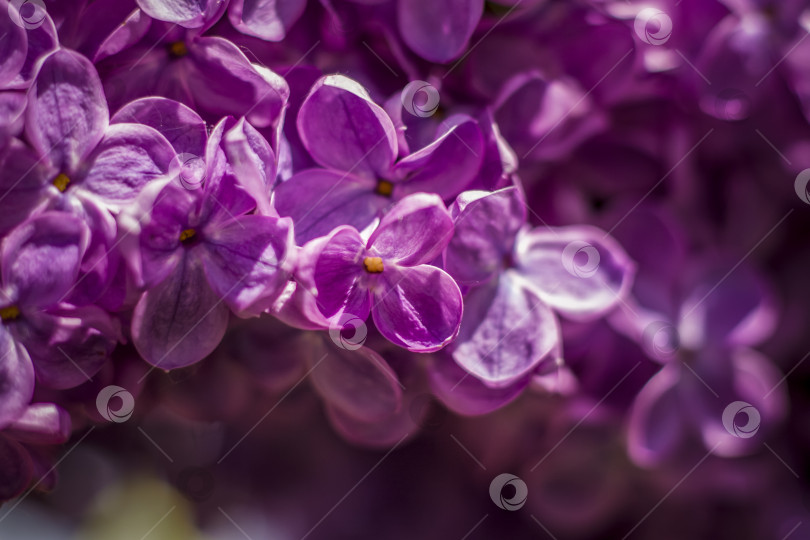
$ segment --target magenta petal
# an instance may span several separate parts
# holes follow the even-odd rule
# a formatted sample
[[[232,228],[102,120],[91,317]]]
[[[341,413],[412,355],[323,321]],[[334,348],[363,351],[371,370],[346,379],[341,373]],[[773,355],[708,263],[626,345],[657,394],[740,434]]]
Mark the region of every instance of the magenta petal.
[[[599,229],[587,226],[550,229],[539,228],[519,235],[515,256],[518,270],[536,289],[544,301],[557,311],[568,317],[585,320],[600,316],[616,307],[629,292],[635,272],[635,265],[615,240]]]
[[[325,317],[330,318],[347,314],[365,321],[369,315],[370,301],[368,290],[362,282],[366,275],[362,261],[365,251],[364,243],[357,231],[350,227],[338,227],[329,236],[310,241],[299,253],[298,277],[302,285],[314,295],[319,309]]]
[[[200,158],[204,157],[207,138],[206,124],[197,113],[182,103],[161,97],[147,97],[130,102],[113,115],[110,124],[128,123],[133,124],[143,124],[157,130],[172,146],[178,154],[188,154]]]
[[[464,307],[464,316],[458,338],[453,346],[452,356],[461,367],[492,387],[508,386],[532,372],[553,351],[559,340],[559,330],[557,318],[533,288],[512,271],[508,271],[496,279],[469,292],[465,298]]]
[[[34,469],[29,453],[17,442],[0,434],[0,501],[7,501],[22,493],[29,485],[33,479]]]
[[[471,182],[477,177],[483,160],[484,152],[483,135],[477,122],[471,118],[461,115],[442,122],[440,134],[434,142],[402,159],[395,165],[395,175],[406,179],[397,184],[398,195],[423,191],[439,194],[444,200],[449,200],[470,187]]]
[[[628,433],[628,451],[632,459],[638,464],[647,466],[658,463],[676,451],[686,434],[686,425],[677,391],[677,385],[682,375],[678,366],[673,364],[664,368],[650,380],[637,396],[630,415]]]
[[[14,23],[7,13],[8,6],[6,2],[1,2],[0,7],[2,14],[0,19],[0,88],[4,88],[7,83],[15,79],[24,65],[28,46],[27,34],[25,29]]]
[[[197,202],[195,192],[189,191],[173,184],[168,184],[157,196],[157,202],[147,210],[147,216],[137,216],[143,221],[138,240],[138,249],[134,250],[133,256],[141,259],[134,264],[140,263],[140,271],[144,284],[150,287],[162,281],[179,263],[184,255],[180,240],[181,232],[189,225],[188,220]]]
[[[373,192],[376,182],[371,179],[330,170],[311,169],[300,172],[276,187],[274,194],[274,204],[279,214],[294,219],[296,242],[300,245],[331,232],[336,227],[347,224],[361,231],[371,224],[380,211],[390,204],[390,200]]]
[[[25,350],[16,344],[5,327],[0,326],[0,429],[2,429],[20,416],[31,401],[34,388],[34,372],[32,364]]]
[[[416,428],[408,407],[402,406],[398,412],[382,420],[371,422],[366,422],[355,419],[337,408],[328,407],[327,412],[330,422],[338,433],[349,442],[366,447],[383,449],[392,447],[402,442],[412,433],[416,433]]]
[[[462,415],[479,415],[486,414],[501,408],[513,401],[525,390],[531,380],[531,376],[524,377],[509,385],[494,388],[486,385],[479,379],[463,369],[448,355],[438,355],[429,372],[431,387],[438,398],[450,409]]]
[[[83,187],[111,205],[119,205],[132,201],[148,182],[161,177],[167,173],[175,153],[168,141],[156,130],[144,125],[136,124],[116,124],[109,127],[105,136],[90,159],[92,163],[82,183]]]
[[[304,145],[316,162],[327,168],[374,177],[387,175],[397,154],[395,127],[385,111],[371,100],[365,89],[356,82],[342,75],[330,75],[322,78],[317,82],[301,107],[297,121],[298,131]]]
[[[189,57],[196,69],[193,75],[196,83],[188,87],[195,102],[217,116],[233,115],[237,117],[245,116],[250,123],[258,128],[274,126],[282,121],[282,113],[289,97],[289,87],[282,77],[266,68],[252,64],[240,49],[229,41],[219,37],[201,37],[189,50]]]
[[[70,415],[63,409],[57,405],[50,403],[36,403],[30,405],[20,417],[5,430],[6,434],[23,443],[49,445],[62,444],[69,439],[71,431],[71,422]]]
[[[507,257],[511,255],[518,232],[525,223],[526,211],[522,195],[516,186],[494,192],[472,191],[461,193],[450,210],[455,222],[455,232],[444,255],[444,269],[462,285],[475,285],[485,282],[501,269]]]
[[[86,306],[81,308],[65,307],[27,315],[25,320],[14,327],[14,335],[26,348],[34,365],[37,381],[45,387],[60,389],[75,387],[87,382],[101,369],[110,356],[117,342],[119,331],[106,312],[95,306]]]
[[[270,192],[276,180],[276,156],[267,140],[243,118],[238,121],[236,125],[225,134],[224,141],[224,150],[239,185],[252,196],[261,214],[272,216],[276,214],[270,203]]]
[[[294,246],[292,236],[292,220],[252,215],[239,217],[227,225],[212,231],[202,231],[204,246],[202,258],[206,276],[215,293],[239,316],[258,315],[272,306],[274,302],[282,292],[289,278],[292,265],[288,258]]]
[[[139,7],[152,18],[171,23],[177,24],[186,28],[196,28],[201,26],[205,23],[208,14],[212,7],[220,3],[216,0],[137,0]]]
[[[347,350],[334,346],[328,347],[326,357],[314,360],[317,364],[312,370],[310,378],[316,389],[331,407],[337,408],[350,417],[360,421],[371,422],[382,420],[397,412],[402,402],[402,393],[396,375],[381,356],[367,347],[362,347],[356,350]]]
[[[2,246],[2,274],[4,287],[11,290],[11,295],[21,306],[42,307],[61,301],[62,297],[68,292],[78,276],[79,266],[89,241],[89,231],[83,222],[70,214],[59,212],[46,212],[23,223],[13,230],[5,239]]]
[[[458,57],[467,45],[483,13],[484,0],[401,0],[397,2],[398,8],[398,26],[405,43],[415,52],[427,60],[443,63]]]
[[[278,42],[284,39],[288,30],[300,17],[306,6],[306,0],[233,0],[229,6],[229,18],[234,27],[241,32],[268,41]]]
[[[49,183],[51,179],[50,170],[42,164],[31,148],[18,139],[12,139],[6,148],[0,151],[0,169],[3,173],[0,177],[0,234],[5,234],[15,226],[23,221],[38,209],[48,204],[47,198],[43,197],[43,193],[47,193]]]
[[[54,167],[68,174],[73,173],[99,142],[107,129],[109,116],[104,93],[96,70],[87,58],[69,50],[59,49],[44,60],[29,94],[29,103],[27,111],[26,130],[28,137],[41,156],[47,156]]]
[[[394,262],[401,266],[413,266],[430,262],[439,256],[453,236],[453,221],[439,196],[425,193],[419,193],[407,197],[401,200],[386,214],[368,240],[368,246],[381,255],[384,260]]]
[[[386,267],[374,289],[372,313],[375,324],[382,335],[391,342],[414,352],[431,352],[439,350],[452,341],[458,333],[462,314],[462,296],[457,284],[447,273],[440,269],[427,265],[422,265],[409,268],[399,268],[393,265]]]
[[[153,20],[145,14],[142,10],[136,9],[129,14],[126,19],[114,28],[102,41],[91,56],[94,62],[97,63],[104,59],[127,49],[142,39],[148,31]]]
[[[164,281],[144,294],[135,308],[132,324],[133,343],[143,358],[153,366],[168,370],[191,365],[201,360],[213,352],[224,336],[229,318],[229,310],[223,300],[214,293],[207,281],[201,264],[193,254],[187,254],[180,263]]]

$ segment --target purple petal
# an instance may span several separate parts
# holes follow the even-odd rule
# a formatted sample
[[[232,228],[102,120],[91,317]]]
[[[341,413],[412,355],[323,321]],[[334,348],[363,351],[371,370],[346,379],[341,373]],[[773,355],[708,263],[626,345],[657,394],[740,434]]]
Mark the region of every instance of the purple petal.
[[[29,485],[33,479],[34,469],[29,453],[17,442],[0,434],[0,501],[6,501],[12,499],[23,492]]]
[[[295,223],[296,242],[301,245],[313,239],[326,235],[338,226],[349,225],[361,231],[371,224],[380,211],[390,204],[389,198],[374,193],[375,181],[367,178],[329,170],[317,169],[310,169],[300,172],[276,187],[274,194],[274,205],[280,215],[291,217]]]
[[[530,375],[516,381],[512,384],[501,387],[493,388],[484,384],[481,380],[461,368],[449,355],[438,355],[429,371],[431,387],[439,399],[450,409],[462,415],[483,415],[501,408],[513,401],[525,390],[531,379]]]
[[[25,143],[13,138],[6,148],[0,151],[0,169],[3,173],[0,177],[0,234],[4,235],[15,226],[23,221],[30,215],[40,208],[48,204],[48,198],[44,195],[50,191],[51,172]]]
[[[471,118],[460,115],[442,122],[440,134],[434,142],[404,158],[396,164],[395,175],[406,178],[396,185],[398,196],[422,191],[436,193],[446,200],[451,199],[469,187],[479,173],[484,153],[483,136],[477,122]]]
[[[536,229],[519,235],[515,255],[517,268],[532,284],[545,302],[559,312],[570,318],[585,320],[600,316],[616,307],[629,291],[635,271],[635,266],[615,240],[599,229],[584,226],[552,229]]]
[[[168,171],[175,153],[168,141],[156,130],[144,125],[136,124],[116,124],[110,126],[105,136],[90,159],[91,164],[82,182],[83,187],[114,207],[132,201],[147,183],[165,175]]]
[[[353,419],[365,422],[371,422],[383,420],[395,413],[402,405],[402,393],[396,375],[381,356],[367,347],[362,347],[356,350],[347,350],[331,345],[324,357],[314,360],[317,362],[311,372],[311,380],[316,389],[330,406],[336,408]]]
[[[40,68],[35,82],[30,90],[26,124],[26,134],[41,156],[47,156],[54,167],[70,176],[100,141],[108,125],[109,115],[102,86],[94,66],[83,56],[65,49],[60,49],[46,58]]]
[[[512,271],[508,271],[496,279],[467,293],[464,304],[464,316],[459,334],[452,351],[453,359],[464,369],[491,387],[508,386],[527,376],[553,351],[559,340],[559,326],[555,315],[534,290]]]
[[[23,223],[13,230],[4,240],[2,247],[2,270],[3,284],[15,302],[24,307],[44,307],[57,302],[68,292],[78,276],[80,263],[89,241],[89,231],[83,222],[70,214],[59,212],[46,212]]]
[[[133,124],[143,124],[157,130],[173,147],[178,154],[190,154],[197,157],[204,157],[207,138],[206,124],[198,114],[182,103],[161,97],[148,97],[133,101],[121,108],[111,119],[110,124],[128,123]]]
[[[92,56],[94,63],[97,63],[104,59],[127,49],[134,45],[146,35],[152,23],[152,19],[145,15],[141,9],[136,9],[128,15],[124,21],[116,26],[114,30],[100,43]],[[95,11],[102,11],[97,8]]]
[[[430,61],[443,63],[458,57],[467,45],[483,13],[484,0],[409,0],[397,2],[398,28],[406,44],[417,54]]]
[[[274,316],[285,324],[297,329],[308,330],[324,330],[330,328],[330,323],[319,310],[316,296],[295,280],[287,283],[285,289],[275,303],[271,311]]]
[[[288,30],[300,17],[306,6],[306,0],[233,0],[229,7],[229,18],[234,27],[241,32],[268,41],[278,42],[284,39]]]
[[[677,385],[682,375],[678,366],[673,364],[664,368],[650,380],[637,396],[630,415],[628,433],[628,451],[631,457],[636,463],[646,466],[658,463],[676,451],[686,435],[685,417],[681,412],[681,403],[677,394]]]
[[[421,265],[410,268],[386,267],[380,277],[374,290],[374,304],[372,308],[373,319],[380,333],[391,342],[414,352],[431,352],[439,350],[452,341],[458,333],[462,314],[462,296],[457,284],[447,273],[440,269],[426,265]]]
[[[368,247],[381,255],[385,261],[390,260],[400,266],[413,266],[430,262],[440,255],[453,236],[453,221],[439,196],[423,193],[419,193],[407,197],[399,201],[382,219],[379,225],[368,240]]]
[[[71,422],[70,415],[63,409],[57,405],[50,403],[36,403],[30,405],[18,419],[6,429],[5,434],[20,442],[31,444],[49,445],[62,444],[69,439],[71,432]]]
[[[137,0],[139,7],[151,17],[163,21],[177,24],[186,28],[196,28],[202,26],[218,8],[221,2],[214,0]]]
[[[327,407],[327,414],[331,423],[337,432],[349,442],[359,445],[372,448],[389,448],[404,441],[408,435],[415,432],[414,422],[407,407],[403,406],[398,412],[383,420],[372,422],[363,422],[353,418],[339,409],[331,407]]]
[[[25,62],[28,46],[27,35],[25,29],[14,23],[7,13],[8,6],[6,2],[1,2],[0,9],[3,12],[0,18],[0,88],[4,88],[6,84],[12,81],[17,77]]]
[[[60,389],[75,387],[87,382],[100,370],[109,358],[116,344],[119,332],[106,312],[95,306],[87,306],[80,308],[68,307],[30,314],[13,328],[14,335],[26,348],[33,362],[38,382],[46,387]]]
[[[227,159],[239,184],[253,197],[261,214],[272,216],[276,213],[270,203],[270,191],[276,179],[276,156],[267,140],[243,118],[224,135],[224,148]]]
[[[20,416],[31,401],[34,388],[34,370],[30,359],[25,350],[17,345],[5,327],[0,325],[0,429],[4,428]]]
[[[218,117],[229,115],[238,117],[245,116],[252,125],[258,128],[274,126],[283,120],[282,113],[289,97],[289,88],[285,80],[280,76],[266,68],[252,64],[236,45],[220,37],[201,37],[189,49],[189,58],[196,68],[191,78],[197,82],[189,88],[195,104]]]
[[[25,61],[17,77],[6,85],[7,88],[20,90],[24,90],[29,88],[33,79],[37,74],[40,60],[59,47],[59,43],[55,26],[51,17],[44,13],[45,17],[42,24],[35,28],[28,28],[26,32],[27,34],[27,53]],[[41,11],[33,13],[34,19],[44,14]],[[34,4],[29,2],[29,6]]]
[[[477,191],[464,192],[457,198],[451,210],[455,225],[455,233],[448,246],[444,256],[444,268],[458,283],[466,285],[477,285],[488,280],[501,269],[507,256],[511,256],[517,234],[526,222],[526,212],[524,200],[519,190],[515,186],[492,193]]]
[[[229,318],[229,310],[221,298],[217,296],[208,284],[201,263],[190,253],[185,255],[180,263],[164,281],[144,294],[133,312],[132,329],[133,343],[143,358],[153,366],[166,370],[188,366],[201,360],[213,352],[224,336]]]
[[[365,321],[368,316],[370,308],[370,300],[367,288],[361,283],[366,275],[362,260],[365,252],[364,242],[355,229],[349,227],[336,228],[329,236],[314,240],[305,245],[299,255],[298,276],[300,283],[315,295],[319,309],[325,317],[332,318],[347,314]]]
[[[204,248],[202,259],[207,279],[216,294],[223,299],[237,316],[258,315],[272,306],[274,302],[282,292],[289,278],[292,265],[288,258],[293,247],[292,230],[292,221],[286,218],[272,218],[264,216],[253,215],[239,217],[226,226],[212,231],[206,230],[201,231]]]
[[[300,109],[297,122],[299,134],[304,145],[316,162],[327,168],[373,177],[386,177],[397,154],[396,138],[394,125],[384,110],[372,101],[365,89],[356,82],[342,75],[330,75],[322,78],[316,83]]]

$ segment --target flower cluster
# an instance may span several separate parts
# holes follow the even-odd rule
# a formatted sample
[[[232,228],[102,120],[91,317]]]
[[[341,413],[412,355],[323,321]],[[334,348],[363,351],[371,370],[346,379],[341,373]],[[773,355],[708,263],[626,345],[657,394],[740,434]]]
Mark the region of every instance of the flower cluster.
[[[426,427],[425,396],[461,416],[485,415],[512,405],[525,429],[555,415],[576,429],[602,405],[611,411],[597,422],[618,434],[633,466],[653,467],[756,454],[786,416],[786,386],[780,371],[793,368],[806,314],[793,326],[775,324],[810,295],[789,245],[798,241],[792,207],[806,202],[810,107],[806,2],[661,0],[653,6],[619,0],[562,3],[539,0],[278,0],[0,0],[0,501],[53,486],[55,447],[94,424],[127,420],[171,403],[191,416],[231,420],[240,393],[292,391],[306,378],[320,397],[332,427],[351,443],[391,449]],[[512,459],[529,476],[557,448],[546,441],[527,441]],[[179,372],[199,379],[195,401],[164,392],[163,382]],[[538,515],[555,514],[554,505],[542,497],[544,472],[528,483]],[[577,534],[606,519],[604,512],[581,522],[556,515],[555,526]],[[788,282],[795,296],[778,295],[777,279]],[[126,397],[117,411],[106,404],[116,392]],[[231,370],[246,374],[241,387],[232,385]],[[780,340],[767,354],[753,347]]]

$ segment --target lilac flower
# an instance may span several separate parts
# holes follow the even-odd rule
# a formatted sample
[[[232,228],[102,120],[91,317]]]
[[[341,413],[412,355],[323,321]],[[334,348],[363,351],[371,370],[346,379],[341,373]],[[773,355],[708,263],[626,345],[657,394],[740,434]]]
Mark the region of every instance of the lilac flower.
[[[365,320],[371,312],[376,326],[382,335],[393,343],[415,352],[429,352],[441,349],[456,337],[461,319],[461,294],[457,285],[447,273],[428,264],[436,258],[448,243],[453,232],[452,220],[438,195],[414,194],[399,201],[382,219],[367,241],[351,226],[338,227],[326,236],[309,242],[302,250],[297,275],[302,285],[315,297],[321,314],[336,324],[344,315]]]
[[[116,28],[93,58],[99,65],[111,105],[116,108],[135,98],[154,95],[170,98],[191,106],[210,123],[226,115],[245,116],[255,127],[275,130],[281,123],[289,89],[284,79],[263,66],[252,64],[240,49],[231,42],[220,37],[201,36],[203,32],[216,22],[226,6],[227,2],[164,2],[145,0],[139,2],[144,12],[137,10],[131,14],[126,23]],[[196,84],[187,84],[192,79]]]
[[[80,271],[80,264],[89,243],[89,231],[81,220],[69,214],[54,212],[46,212],[19,225],[4,240],[0,257],[2,264],[2,306],[0,316],[4,329],[30,357],[38,380],[43,385],[54,388],[70,388],[83,383],[100,369],[109,356],[117,340],[118,332],[106,312],[95,306],[76,307],[60,302],[72,286]]]
[[[9,423],[0,422],[0,501],[7,501],[20,494],[36,480],[34,487],[40,491],[48,491],[54,487],[56,480],[56,474],[50,458],[43,450],[46,446],[61,444],[68,440],[71,429],[71,422],[68,413],[56,405],[48,403],[35,403],[28,406]]]
[[[383,109],[371,101],[365,90],[355,82],[341,75],[322,77],[311,90],[298,115],[298,131],[304,145],[315,160],[326,169],[303,170],[276,188],[274,203],[280,215],[292,217],[296,224],[296,240],[300,244],[326,234],[339,225],[349,225],[362,232],[390,204],[411,193],[424,192],[438,193],[443,199],[451,199],[466,187],[477,175],[482,161],[483,143],[480,129],[472,118],[460,115],[447,120],[431,144],[395,162],[398,152],[395,128],[391,120]]]
[[[589,227],[526,230],[525,225],[525,209],[522,196],[515,186],[491,193],[473,191],[461,193],[452,209],[457,231],[444,254],[444,267],[463,286],[468,288],[460,333],[448,354],[467,373],[479,380],[458,389],[475,393],[497,406],[515,397],[544,362],[555,368],[559,353],[559,326],[554,311],[577,320],[589,320],[603,315],[613,309],[628,292],[634,273],[634,266],[620,247],[609,236]],[[442,383],[454,373],[450,367],[439,367],[434,380],[442,397],[450,385],[453,391],[466,376],[449,385]],[[469,412],[487,412],[488,406],[471,401]],[[487,395],[480,383],[491,388],[499,397]]]
[[[695,435],[716,455],[733,456],[752,452],[757,439],[735,437],[723,424],[724,409],[737,400],[752,404],[761,416],[763,429],[771,429],[784,410],[784,397],[778,385],[779,374],[763,355],[749,348],[764,341],[774,329],[775,317],[773,303],[762,281],[750,268],[722,259],[709,264],[692,262],[686,254],[681,235],[654,212],[638,211],[623,226],[623,235],[638,254],[640,272],[630,305],[634,306],[631,312],[619,311],[610,319],[614,326],[639,341],[647,355],[664,366],[639,393],[630,416],[629,452],[637,462],[648,465],[673,457]],[[657,246],[654,252],[641,253],[644,246]],[[724,277],[729,267],[735,270]]]
[[[226,134],[226,127],[237,122],[225,118],[216,128],[207,142],[202,187],[187,190],[178,182],[157,185],[150,191],[144,193],[135,210],[135,218],[140,224],[137,248],[129,253],[140,279],[147,289],[135,308],[132,324],[133,342],[145,360],[164,369],[173,369],[195,363],[211,353],[221,340],[226,330],[230,311],[241,317],[255,316],[270,307],[282,291],[292,269],[292,224],[290,220],[249,213],[257,206],[256,200],[240,187],[234,175],[238,169],[227,160],[224,139],[244,124],[240,123]]]

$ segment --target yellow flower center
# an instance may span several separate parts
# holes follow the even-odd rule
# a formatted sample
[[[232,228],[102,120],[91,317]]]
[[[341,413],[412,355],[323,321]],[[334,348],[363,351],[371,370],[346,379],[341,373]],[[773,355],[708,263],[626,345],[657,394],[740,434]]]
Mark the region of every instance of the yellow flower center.
[[[196,235],[196,231],[193,229],[189,228],[182,231],[180,235],[180,240],[181,242],[185,242],[191,239]]]
[[[64,193],[70,183],[69,177],[65,173],[61,173],[53,180],[52,184],[61,192]]]
[[[0,308],[0,320],[4,321],[9,321],[17,319],[20,315],[20,311],[18,307],[14,305]]]
[[[185,42],[181,41],[176,41],[169,44],[168,49],[170,54],[174,57],[178,58],[186,56],[188,54],[188,50]]]
[[[368,273],[382,273],[384,269],[383,261],[381,257],[365,257],[363,261],[365,268]]]
[[[376,185],[375,192],[379,195],[389,197],[392,195],[393,189],[394,186],[392,182],[385,180],[378,180],[377,187]]]

